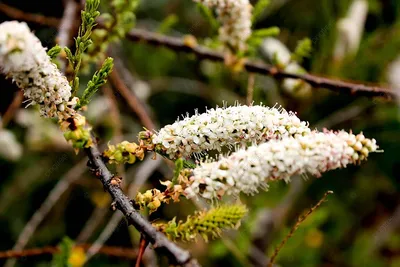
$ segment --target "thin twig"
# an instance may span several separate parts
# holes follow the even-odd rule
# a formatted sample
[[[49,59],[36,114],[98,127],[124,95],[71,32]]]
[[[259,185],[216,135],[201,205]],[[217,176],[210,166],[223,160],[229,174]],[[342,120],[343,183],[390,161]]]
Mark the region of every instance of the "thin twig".
[[[272,209],[264,208],[257,213],[257,218],[251,240],[251,244],[249,250],[248,257],[254,267],[262,266],[266,266],[269,260],[265,253],[268,249],[269,245],[272,241],[273,233],[279,226],[283,225],[289,211],[293,204],[297,199],[298,195],[304,190],[304,181],[299,177],[294,177],[291,182],[289,191],[279,205]]]
[[[267,64],[260,62],[246,61],[243,66],[247,71],[271,76],[277,79],[289,78],[300,79],[308,83],[312,86],[318,88],[325,88],[338,93],[345,93],[357,96],[376,97],[381,97],[390,100],[394,100],[400,97],[396,92],[386,88],[375,86],[368,86],[363,84],[343,81],[326,78],[310,74],[299,74],[289,73]],[[190,46],[188,45],[180,38],[171,37],[139,29],[133,29],[127,34],[127,39],[136,42],[143,42],[150,45],[163,46],[173,50],[181,52],[192,53],[201,59],[224,62],[226,58],[224,54],[200,45]]]
[[[3,129],[4,128],[5,128],[12,119],[14,116],[16,112],[21,105],[24,98],[23,93],[20,89],[15,95],[12,102],[4,114],[1,119]]]
[[[148,245],[148,242],[146,238],[142,235],[141,236],[140,241],[139,244],[138,258],[137,256],[135,267],[140,267],[141,265],[142,259],[146,249]]]
[[[0,259],[9,258],[20,258],[24,257],[37,256],[45,254],[55,254],[60,252],[60,249],[58,247],[54,247],[48,246],[49,247],[27,249],[20,251],[11,250],[7,251],[0,251]],[[125,248],[121,247],[109,246],[103,246],[98,250],[98,254],[103,254],[105,255],[117,257],[129,259],[136,259],[138,254],[137,249]],[[74,246],[86,250],[92,245],[90,244],[82,244]]]
[[[280,251],[286,243],[293,235],[303,221],[317,209],[326,199],[329,194],[333,194],[333,191],[327,191],[318,203],[311,208],[307,213],[302,216],[298,218],[296,223],[292,228],[288,234],[282,241],[275,250],[273,255],[272,256],[268,265],[268,267],[272,267],[276,258],[278,255]]]
[[[77,164],[64,175],[59,181],[49,194],[40,207],[33,215],[29,221],[27,222],[19,236],[16,243],[13,248],[14,251],[21,251],[25,247],[37,228],[54,206],[56,203],[73,182],[82,176],[82,174],[86,171],[85,167],[86,161],[85,159]],[[10,267],[15,265],[15,260],[8,260],[5,265],[5,267]]]
[[[146,108],[136,96],[125,84],[118,73],[118,70],[114,71],[110,74],[110,81],[113,86],[125,99],[130,107],[137,115],[144,126],[145,127],[150,130],[154,130],[155,129],[155,125],[152,120],[147,111]]]
[[[91,170],[101,181],[105,189],[109,192],[116,204],[116,208],[120,210],[125,216],[129,223],[133,225],[140,233],[144,235],[149,242],[153,245],[154,249],[166,255],[169,259],[171,263],[177,264],[189,267],[190,266],[199,266],[198,262],[192,258],[189,252],[179,247],[174,243],[167,239],[165,235],[158,231],[146,220],[142,216],[133,206],[130,199],[124,194],[118,185],[113,185],[112,181],[114,177],[107,168],[97,147],[94,143],[91,147],[84,149],[89,159],[89,166]]]
[[[10,6],[3,3],[0,3],[0,12],[4,13],[5,14],[9,17],[17,20],[26,21],[32,22],[37,24],[46,26],[51,27],[56,27],[58,26],[60,21],[58,18],[45,16],[37,14],[34,14],[22,11],[16,8]]]

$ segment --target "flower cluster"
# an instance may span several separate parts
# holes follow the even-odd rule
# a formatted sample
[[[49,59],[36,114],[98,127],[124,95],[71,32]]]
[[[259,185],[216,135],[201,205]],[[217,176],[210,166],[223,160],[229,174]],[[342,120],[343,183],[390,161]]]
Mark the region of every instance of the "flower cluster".
[[[141,160],[143,160],[145,152],[143,148],[138,145],[134,143],[131,143],[127,141],[124,141],[116,145],[108,145],[108,150],[104,151],[103,156],[109,160],[109,163],[117,163],[122,164],[126,163],[133,164],[136,160],[137,158]]]
[[[215,8],[220,22],[222,24],[219,30],[219,38],[221,42],[222,42],[235,51],[242,51],[246,50],[246,43],[247,39],[251,36],[251,29],[252,7],[248,0],[195,0],[193,1],[198,2],[210,8]]]
[[[357,164],[366,159],[370,152],[376,152],[378,147],[375,140],[365,138],[363,134],[355,135],[344,131],[334,132],[313,132],[305,136],[291,137],[280,140],[272,140],[267,143],[250,147],[246,150],[240,150],[227,157],[221,157],[219,161],[201,163],[198,167],[193,170],[193,174],[190,179],[191,185],[185,190],[188,197],[199,195],[207,199],[219,198],[225,194],[238,194],[242,192],[246,194],[252,194],[257,193],[259,188],[268,189],[268,181],[281,180],[290,181],[290,177],[297,174],[310,174],[318,177],[324,172],[339,168],[343,168],[350,164]]]
[[[301,121],[293,112],[288,112],[282,108],[271,108],[260,105],[252,106],[242,106],[238,105],[233,107],[211,109],[204,113],[185,118],[163,128],[157,133],[151,136],[153,144],[156,146],[156,151],[161,152],[167,155],[172,159],[183,157],[188,157],[195,153],[199,153],[210,150],[216,150],[220,151],[223,146],[258,144],[271,140],[294,136],[301,136],[309,133],[308,123]]]
[[[74,113],[71,107],[74,103],[70,102],[71,94],[71,88],[66,78],[60,73],[55,64],[52,63],[50,58],[41,44],[39,39],[32,33],[26,23],[14,21],[6,22],[0,24],[0,70],[8,76],[12,78],[20,88],[24,90],[24,95],[30,102],[30,104],[39,104],[41,115],[48,117],[53,117],[67,113]]]

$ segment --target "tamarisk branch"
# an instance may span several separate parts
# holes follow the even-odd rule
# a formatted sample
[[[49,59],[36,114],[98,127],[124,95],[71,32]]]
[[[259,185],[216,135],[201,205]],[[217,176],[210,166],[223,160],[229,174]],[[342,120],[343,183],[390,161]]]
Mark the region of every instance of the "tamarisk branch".
[[[324,88],[339,93],[347,93],[355,96],[378,97],[390,100],[395,100],[400,98],[399,94],[388,88],[377,86],[369,86],[361,83],[347,82],[330,78],[326,78],[311,74],[300,74],[290,73],[279,69],[274,66],[260,62],[246,61],[243,66],[247,71],[264,75],[268,75],[277,79],[290,78],[302,80],[317,88]],[[133,29],[127,34],[126,38],[134,42],[144,42],[150,45],[159,46],[163,46],[175,51],[188,53],[192,53],[201,59],[225,62],[225,56],[222,52],[215,51],[203,46],[198,45],[192,46],[188,45],[180,38],[172,37],[139,29]],[[16,19],[20,19],[37,23],[49,26],[59,26],[60,20],[56,18],[51,18],[40,15],[32,14],[24,12],[4,4],[0,4],[0,11]],[[104,27],[100,21],[98,26]]]
[[[345,93],[357,96],[376,97],[381,97],[390,100],[394,100],[400,97],[397,93],[387,88],[375,86],[368,86],[363,84],[348,82],[326,78],[310,74],[296,74],[287,72],[279,69],[271,65],[260,62],[247,61],[244,63],[244,67],[248,72],[272,76],[277,79],[290,78],[303,80],[314,87],[327,89],[339,93]],[[181,38],[171,37],[160,34],[138,29],[133,29],[127,34],[126,38],[135,42],[144,42],[150,45],[167,47],[171,50],[194,54],[201,59],[225,62],[225,56],[222,52],[215,51],[203,46],[197,45],[189,45],[183,40]]]
[[[163,234],[159,232],[135,210],[129,198],[125,196],[120,187],[113,174],[111,174],[102,159],[101,154],[95,144],[90,147],[84,149],[89,159],[88,165],[93,173],[100,179],[105,189],[109,192],[116,204],[116,208],[120,210],[125,216],[130,224],[131,224],[144,235],[147,240],[153,245],[154,249],[166,255],[173,263],[188,267],[200,266],[196,260],[192,258],[189,252],[182,249],[172,242]]]

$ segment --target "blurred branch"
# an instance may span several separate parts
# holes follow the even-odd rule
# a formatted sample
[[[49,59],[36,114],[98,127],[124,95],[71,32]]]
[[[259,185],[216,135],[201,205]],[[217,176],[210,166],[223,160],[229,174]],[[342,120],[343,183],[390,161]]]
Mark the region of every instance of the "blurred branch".
[[[43,220],[48,214],[60,198],[73,182],[82,176],[86,169],[85,170],[86,159],[77,164],[64,175],[59,181],[49,194],[40,207],[33,215],[27,223],[22,231],[19,236],[16,243],[13,248],[14,251],[21,251],[25,247],[37,228]],[[8,260],[5,265],[5,267],[10,267],[15,265],[16,261],[14,260]]]
[[[50,247],[36,248],[28,249],[20,251],[11,250],[7,251],[0,251],[0,259],[5,258],[19,258],[33,256],[37,256],[45,254],[54,254],[60,252],[59,247],[52,247],[48,246]],[[100,254],[117,257],[131,259],[136,259],[137,255],[137,250],[135,249],[111,246],[102,246],[97,253]],[[90,244],[82,244],[80,245],[74,246],[86,250],[92,245]]]
[[[23,91],[19,90],[15,95],[12,102],[4,114],[1,119],[3,129],[4,128],[5,128],[12,119],[20,106],[21,105],[24,98],[23,93]]]
[[[9,17],[18,20],[31,22],[46,26],[53,27],[58,27],[60,20],[57,18],[53,17],[49,17],[37,14],[33,14],[25,12],[10,6],[3,3],[0,3],[0,12],[4,13],[5,14]]]
[[[394,100],[400,97],[396,92],[388,88],[376,86],[369,86],[361,83],[347,82],[318,76],[311,74],[299,74],[289,73],[267,64],[260,62],[245,61],[244,67],[247,71],[271,76],[277,79],[291,78],[303,80],[316,88],[324,88],[339,93],[345,93],[357,96],[376,97],[381,97],[388,100]],[[144,42],[151,45],[158,46],[163,46],[176,51],[189,53],[193,53],[201,59],[206,59],[223,62],[226,60],[226,56],[222,53],[199,45],[187,45],[181,38],[171,37],[156,33],[138,29],[132,29],[128,34],[126,38],[129,40],[136,42]],[[22,20],[29,21],[30,18],[29,14],[25,14]],[[101,21],[98,26],[102,26]]]
[[[312,86],[318,88],[324,88],[339,93],[345,93],[357,96],[376,97],[381,97],[390,100],[398,99],[399,95],[395,92],[387,88],[372,86],[368,86],[363,84],[341,81],[317,76],[310,74],[296,74],[283,71],[271,65],[260,62],[244,61],[244,67],[247,71],[271,76],[277,79],[287,78],[300,79],[308,83]],[[227,59],[223,53],[213,50],[203,46],[197,45],[192,46],[187,44],[180,38],[171,37],[139,29],[133,29],[127,34],[127,39],[136,42],[144,42],[151,45],[158,46],[163,46],[176,51],[189,53],[193,53],[201,59],[205,59],[224,62]]]
[[[74,29],[74,24],[76,24],[77,18],[78,10],[81,6],[74,0],[67,0],[64,9],[63,17],[59,23],[59,29],[58,33],[56,37],[56,41],[62,48],[67,47],[70,45],[72,39],[71,37],[73,33]],[[65,52],[60,55],[60,70],[65,73],[67,66],[67,62]]]
[[[125,195],[118,184],[113,183],[114,177],[107,168],[97,147],[94,139],[93,147],[85,148],[85,151],[89,159],[88,164],[91,170],[100,180],[105,188],[110,194],[115,202],[115,207],[121,211],[125,216],[130,224],[131,224],[153,245],[154,249],[166,255],[169,259],[171,263],[173,263],[185,266],[199,266],[198,261],[192,258],[189,252],[179,247],[174,243],[167,239],[165,235],[155,229],[133,206],[130,199]]]
[[[118,67],[120,68],[124,66],[121,64],[117,64],[118,58],[114,58],[116,63],[115,66],[116,70],[111,73],[110,77],[110,81],[113,86],[124,98],[127,102],[130,107],[137,115],[144,126],[146,128],[153,131],[156,127],[146,108],[137,97],[126,85],[119,74]]]
[[[400,226],[400,206],[399,204],[394,212],[390,217],[383,221],[381,225],[376,229],[375,233],[372,234],[373,238],[371,243],[370,250],[371,252],[375,252],[379,250],[386,242],[392,235],[394,231],[396,231]]]

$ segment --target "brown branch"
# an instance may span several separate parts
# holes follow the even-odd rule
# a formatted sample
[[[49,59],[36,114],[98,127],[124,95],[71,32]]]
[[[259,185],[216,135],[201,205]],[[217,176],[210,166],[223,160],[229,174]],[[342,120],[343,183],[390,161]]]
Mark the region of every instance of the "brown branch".
[[[3,3],[0,3],[0,12],[4,13],[5,14],[9,17],[18,20],[31,22],[46,26],[53,27],[57,27],[59,24],[60,20],[57,18],[53,17],[49,17],[37,14],[28,13],[15,8],[10,6]]]
[[[96,145],[92,145],[94,146],[84,149],[89,159],[89,163],[88,164],[92,171],[101,181],[105,189],[109,192],[116,204],[116,208],[120,210],[125,216],[130,224],[132,224],[153,246],[155,250],[165,254],[173,264],[177,264],[189,267],[190,266],[199,266],[198,262],[192,258],[189,252],[180,248],[174,243],[167,239],[165,235],[159,232],[146,220],[142,216],[133,206],[130,199],[126,196],[118,185],[113,185],[112,181],[114,177],[107,168]]]
[[[390,100],[398,99],[399,95],[395,92],[387,88],[373,86],[369,86],[362,84],[331,79],[309,74],[299,74],[289,73],[267,64],[260,62],[246,61],[243,66],[247,71],[271,76],[277,79],[289,78],[300,79],[308,83],[312,86],[318,88],[325,88],[338,93],[345,93],[357,96],[376,97],[381,97]],[[163,46],[176,51],[192,53],[201,59],[224,62],[227,59],[223,53],[198,45],[192,46],[187,44],[180,38],[171,37],[139,29],[133,29],[127,34],[127,39],[136,42],[142,42],[156,46]]]
[[[1,119],[3,129],[4,128],[5,128],[12,119],[20,106],[21,105],[24,98],[23,93],[20,89],[16,94],[15,92],[15,96],[12,102],[4,114]]]
[[[55,254],[60,252],[59,247],[55,247],[48,246],[48,247],[28,249],[20,251],[13,250],[5,251],[0,251],[0,259],[9,258],[19,258],[33,256],[37,256],[45,254]],[[138,254],[137,249],[125,248],[121,247],[109,246],[102,246],[97,253],[100,254],[117,257],[129,259],[136,259]],[[86,251],[92,244],[82,244],[80,245],[76,245],[75,247],[81,248]]]
[[[260,62],[246,61],[243,66],[247,71],[271,76],[277,79],[289,78],[300,79],[308,83],[312,86],[318,88],[324,88],[339,93],[345,93],[357,96],[376,97],[380,97],[389,100],[394,100],[400,97],[398,93],[388,88],[376,86],[369,86],[361,83],[349,82],[328,78],[318,76],[311,74],[299,74],[289,73],[267,64]],[[143,42],[157,46],[163,46],[176,51],[189,53],[193,53],[201,59],[208,59],[210,60],[224,62],[226,59],[224,54],[199,45],[193,46],[188,45],[180,38],[171,37],[160,34],[138,29],[133,29],[127,34],[127,39],[136,42]],[[36,20],[33,14],[29,14],[0,3],[0,11],[2,11],[11,17],[17,19],[36,22],[42,24],[42,19]],[[53,25],[58,25],[60,20],[51,17]],[[99,26],[103,26],[100,21]]]

